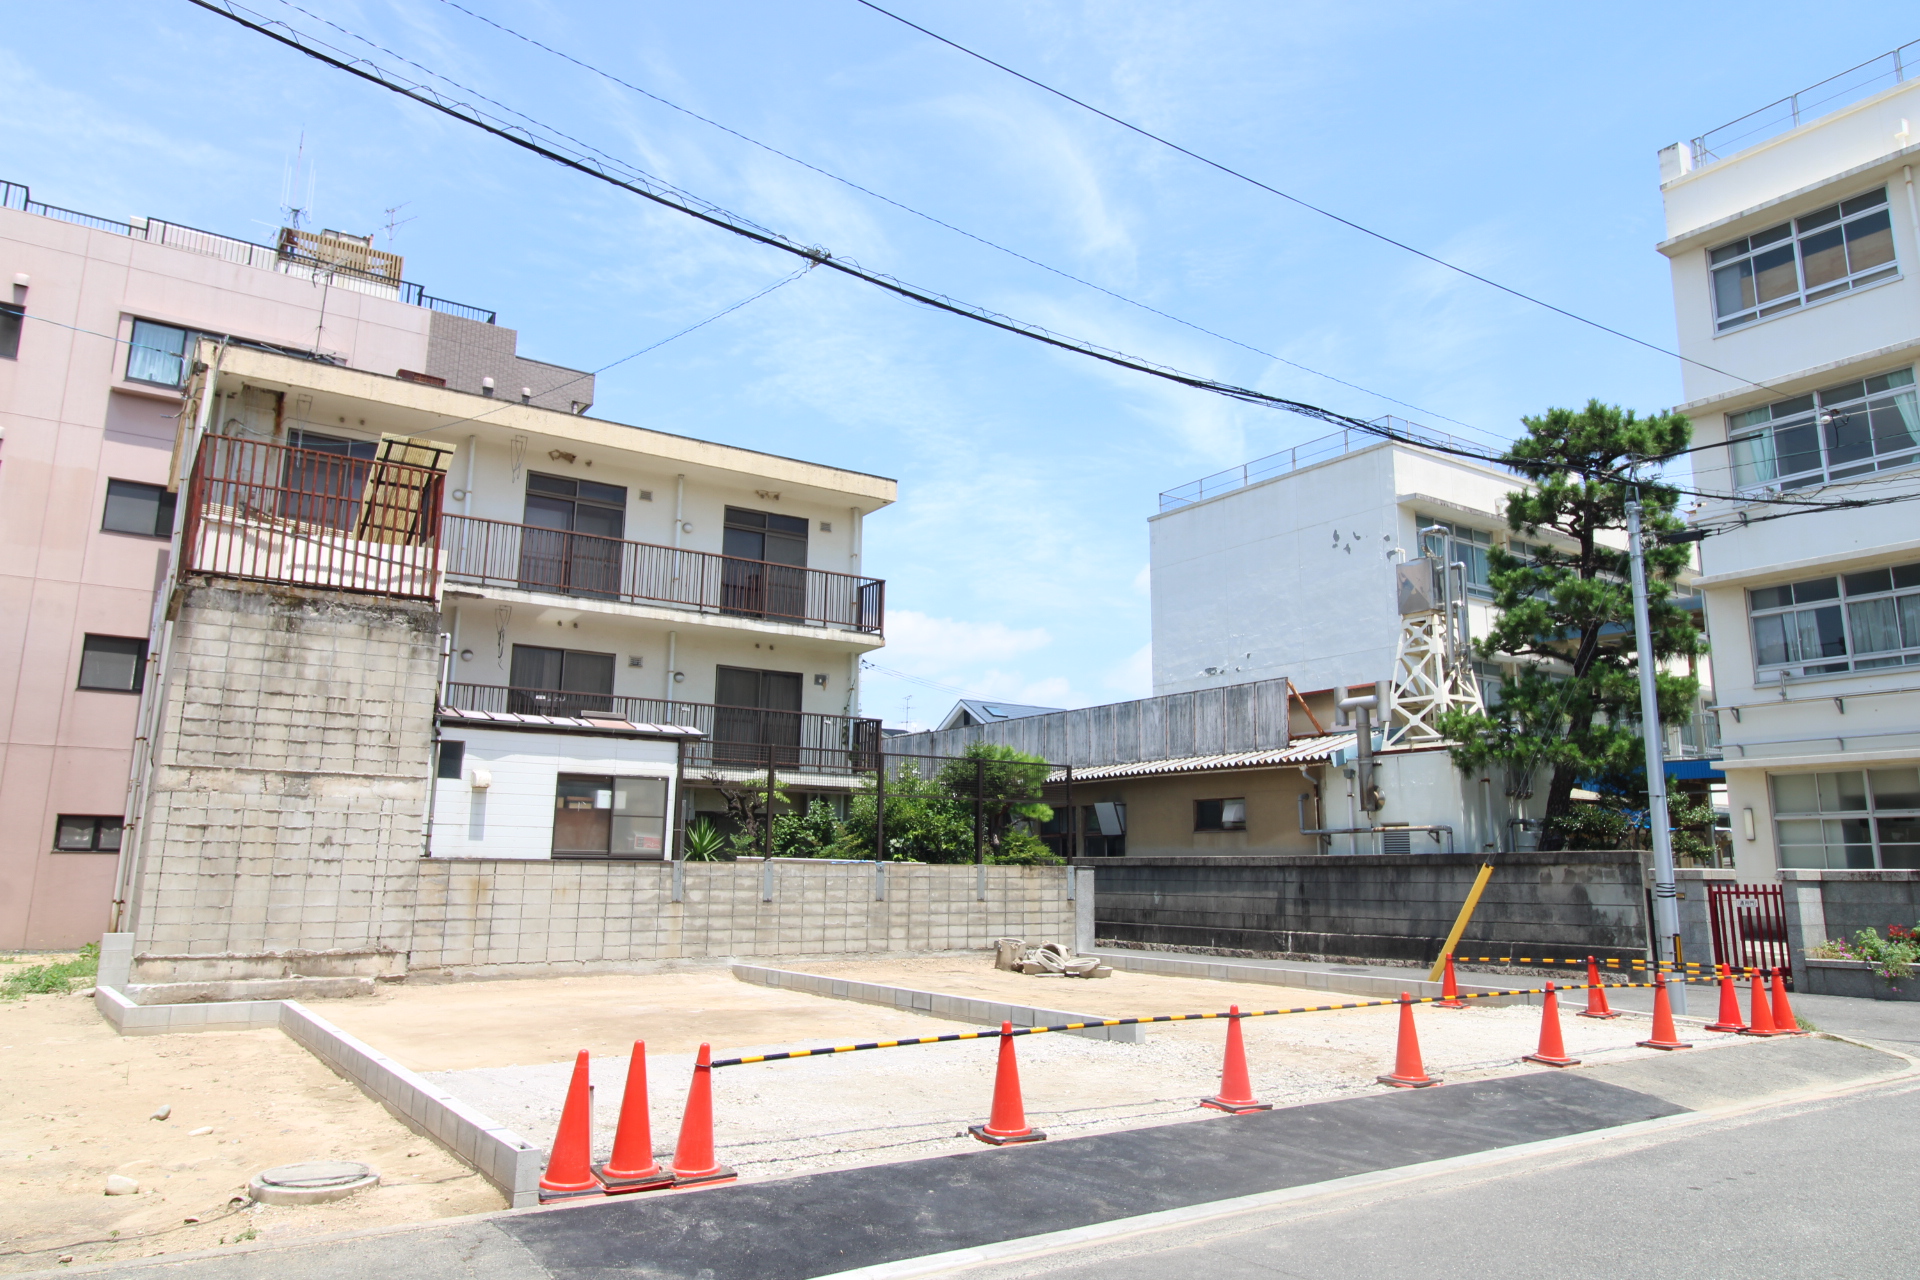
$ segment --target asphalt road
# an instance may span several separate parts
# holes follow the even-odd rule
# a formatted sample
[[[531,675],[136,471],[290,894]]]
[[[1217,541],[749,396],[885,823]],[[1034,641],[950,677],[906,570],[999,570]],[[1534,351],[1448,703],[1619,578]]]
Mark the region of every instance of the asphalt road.
[[[1920,1084],[1910,1081],[1832,1100],[1798,1104],[1403,1185],[1389,1190],[1346,1195],[960,1273],[970,1280],[1000,1280],[1045,1275],[1055,1280],[1159,1280],[1200,1275],[1210,1280],[1487,1280],[1491,1277],[1550,1277],[1554,1280],[1667,1280],[1676,1275],[1720,1278],[1834,1276],[1857,1280],[1913,1276],[1920,1237],[1920,1203],[1910,1171],[1911,1154],[1920,1148]]]

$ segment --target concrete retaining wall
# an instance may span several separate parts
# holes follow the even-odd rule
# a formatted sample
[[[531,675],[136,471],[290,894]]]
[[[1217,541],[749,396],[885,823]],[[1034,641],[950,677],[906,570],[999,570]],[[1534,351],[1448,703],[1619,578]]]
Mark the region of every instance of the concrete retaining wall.
[[[814,995],[880,1005],[962,1022],[978,1027],[995,1027],[1004,1022],[1017,1026],[1038,1026],[1097,1020],[1103,1015],[1078,1013],[836,978],[829,976],[738,963],[731,968],[735,978],[765,986],[802,991]],[[1086,1038],[1131,1043],[1143,1042],[1142,1028],[1136,1026],[1088,1028],[1068,1033]],[[1065,991],[1081,980],[1049,980],[1048,989]]]
[[[681,901],[674,901],[674,864],[444,859],[421,860],[409,972],[453,976],[535,976],[543,974],[642,970],[680,962],[748,957],[829,957],[909,951],[977,950],[1004,936],[1072,942],[1077,938],[1076,897],[1091,896],[1093,875],[1057,867],[961,866],[843,863],[790,859],[680,864]]]
[[[1404,856],[1202,857],[1100,859],[1095,928],[1103,939],[1265,953],[1429,962],[1437,955],[1483,861],[1477,854],[1428,854]],[[1457,951],[1466,954],[1549,947],[1607,958],[1644,956],[1644,903],[1640,856],[1629,852],[1499,855],[1496,871]]]

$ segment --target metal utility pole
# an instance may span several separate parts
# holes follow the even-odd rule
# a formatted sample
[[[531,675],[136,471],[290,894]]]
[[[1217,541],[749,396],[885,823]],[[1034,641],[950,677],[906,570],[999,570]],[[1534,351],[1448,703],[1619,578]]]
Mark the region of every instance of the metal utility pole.
[[[1662,732],[1657,703],[1656,664],[1651,638],[1641,520],[1642,508],[1636,492],[1625,504],[1630,558],[1632,594],[1651,837],[1655,864],[1654,907],[1654,952],[1657,960],[1678,961],[1677,889],[1668,812]],[[1683,975],[1676,968],[1669,992],[1674,1012],[1686,1013],[1686,986]]]

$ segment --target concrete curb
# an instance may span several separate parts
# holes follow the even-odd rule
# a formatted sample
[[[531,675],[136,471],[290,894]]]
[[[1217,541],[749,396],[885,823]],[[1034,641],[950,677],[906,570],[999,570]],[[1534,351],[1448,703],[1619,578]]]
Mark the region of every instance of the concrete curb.
[[[825,975],[738,963],[730,966],[736,979],[765,986],[796,990],[815,995],[891,1007],[989,1028],[1003,1022],[1022,1027],[1100,1020],[1102,1015],[1072,1012],[837,978]],[[1140,1025],[1113,1027],[1094,1027],[1068,1033],[1086,1038],[1126,1043],[1142,1043],[1144,1036]]]
[[[537,1204],[537,1185],[547,1153],[525,1142],[517,1134],[292,1000],[138,1006],[113,987],[95,986],[94,1003],[105,1020],[122,1036],[274,1027],[375,1100],[410,1129],[430,1139],[492,1183],[517,1208]]]
[[[1199,959],[1180,959],[1157,953],[1102,948],[1092,951],[1113,968],[1169,976],[1288,986],[1375,998],[1393,999],[1405,992],[1417,998],[1442,994],[1442,984],[1417,977],[1419,970],[1409,969],[1407,978],[1389,978],[1363,974],[1344,974],[1303,966],[1235,964],[1231,962]],[[1483,1005],[1538,1004],[1540,996],[1492,997],[1474,1002]],[[1502,986],[1458,984],[1462,995],[1507,989]]]

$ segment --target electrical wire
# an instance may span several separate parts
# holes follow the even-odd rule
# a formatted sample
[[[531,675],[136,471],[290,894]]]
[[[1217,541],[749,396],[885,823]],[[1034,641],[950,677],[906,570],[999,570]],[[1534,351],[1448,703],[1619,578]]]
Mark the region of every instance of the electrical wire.
[[[569,154],[537,139],[525,129],[491,118],[469,103],[449,100],[427,85],[408,82],[383,67],[351,55],[231,0],[186,0],[194,5],[323,63],[416,102],[558,164],[741,237],[857,279],[912,302],[1120,368],[1257,406],[1276,408],[1331,425],[1439,453],[1511,467],[1510,457],[1402,432],[1306,402],[1275,396],[1142,359],[907,283],[816,246],[807,246],[624,164],[511,108],[502,108],[551,135],[561,137],[633,176],[623,177],[583,154]],[[1786,499],[1749,497],[1685,490],[1690,496],[1740,502],[1767,502],[1812,509],[1844,509],[1861,504],[1844,502],[1817,507]],[[435,78],[455,83],[415,63],[409,63]],[[1603,473],[1609,479],[1632,480],[1631,475]]]
[[[1766,385],[1718,368],[1607,325],[1477,273],[1282,190],[1152,132],[948,38],[868,0],[854,0],[861,5],[1024,82],[1216,170],[1358,232],[1526,302],[1647,349],[1755,387]]]
[[[1475,460],[1498,462],[1498,455],[1403,433],[1306,402],[1287,399],[1151,362],[907,283],[816,246],[807,246],[603,154],[510,108],[506,110],[551,135],[579,145],[583,154],[570,154],[534,137],[526,128],[492,118],[469,103],[449,99],[426,84],[410,81],[379,65],[336,48],[231,0],[186,0],[196,6],[323,63],[486,132],[544,158],[741,237],[871,284],[912,302],[1125,369],[1256,405],[1278,408],[1335,426]],[[610,172],[609,165],[633,176]]]
[[[998,252],[1136,308],[1272,361],[1419,413],[1426,418],[1439,419],[1495,439],[1494,432],[1324,372],[1211,329],[1081,277],[937,217],[764,142],[497,21],[454,0],[440,0],[443,4],[485,25],[603,79],[848,188]]]

